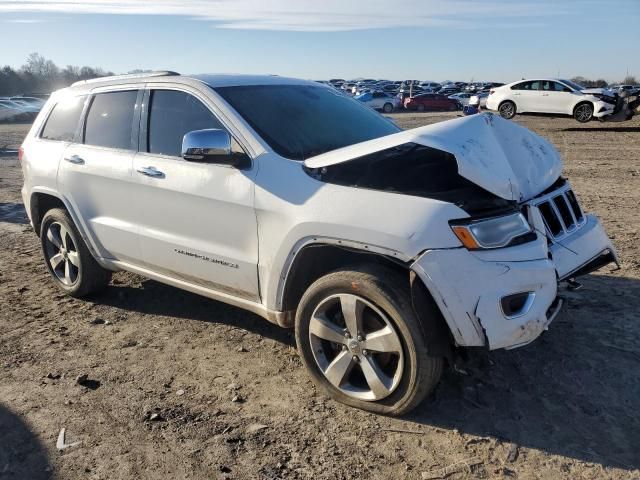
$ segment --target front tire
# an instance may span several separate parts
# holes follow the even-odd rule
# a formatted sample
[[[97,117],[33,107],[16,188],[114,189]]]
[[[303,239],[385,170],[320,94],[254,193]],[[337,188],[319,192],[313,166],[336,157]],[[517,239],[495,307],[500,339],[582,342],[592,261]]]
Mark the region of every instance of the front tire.
[[[383,106],[383,112],[385,113],[389,113],[393,112],[394,107],[393,106],[391,103],[385,103]]]
[[[578,122],[582,123],[586,123],[590,121],[593,117],[594,110],[592,104],[586,102],[577,105],[574,110],[574,117]]]
[[[417,406],[435,387],[442,373],[443,358],[428,355],[425,341],[407,289],[401,287],[405,281],[401,276],[390,270],[379,267],[354,267],[353,269],[333,272],[319,279],[310,286],[301,299],[296,316],[296,340],[301,357],[317,386],[334,399],[357,408],[387,415],[402,415]]]
[[[40,237],[42,250],[46,265],[58,288],[73,297],[81,297],[102,289],[107,286],[111,277],[111,272],[101,267],[92,256],[67,211],[63,209],[56,208],[48,211],[43,218],[40,230]]]
[[[516,105],[511,101],[504,101],[498,106],[498,111],[501,117],[507,119],[512,119],[516,114]]]
[[[419,104],[417,107],[417,111],[420,112],[424,112],[425,110],[425,106],[423,104]]]

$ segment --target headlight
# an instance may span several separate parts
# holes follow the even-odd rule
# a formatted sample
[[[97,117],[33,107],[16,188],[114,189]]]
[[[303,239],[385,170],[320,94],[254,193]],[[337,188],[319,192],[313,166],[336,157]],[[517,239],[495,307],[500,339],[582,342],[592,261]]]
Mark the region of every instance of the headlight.
[[[530,240],[535,238],[535,234],[528,222],[522,213],[514,213],[504,216],[487,218],[483,219],[468,219],[452,221],[450,223],[452,230],[465,247],[471,250],[499,248]]]

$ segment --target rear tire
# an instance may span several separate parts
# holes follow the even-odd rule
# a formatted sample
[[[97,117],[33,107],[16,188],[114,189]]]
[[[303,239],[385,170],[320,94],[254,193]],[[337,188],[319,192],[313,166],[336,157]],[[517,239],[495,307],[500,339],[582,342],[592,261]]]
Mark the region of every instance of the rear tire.
[[[385,113],[389,113],[393,112],[394,107],[393,106],[391,103],[385,103],[383,106],[383,112]]]
[[[504,101],[498,106],[498,111],[501,117],[507,119],[512,119],[516,114],[516,105],[511,101]]]
[[[408,290],[400,286],[407,282],[397,273],[383,267],[363,266],[331,273],[319,279],[308,288],[298,306],[295,324],[297,345],[302,359],[315,384],[329,396],[338,401],[357,408],[387,415],[401,415],[416,407],[436,386],[442,373],[443,359],[429,355],[419,322],[414,312]]]
[[[425,106],[423,104],[419,104],[417,107],[417,111],[420,112],[424,112],[425,110]]]
[[[581,123],[586,123],[590,121],[593,117],[594,109],[592,103],[584,102],[577,105],[574,109],[573,115],[576,120]]]
[[[44,216],[40,229],[40,237],[42,250],[46,265],[53,278],[56,286],[72,297],[81,297],[105,288],[111,279],[111,272],[101,267],[92,256],[67,211],[60,208],[50,209]]]

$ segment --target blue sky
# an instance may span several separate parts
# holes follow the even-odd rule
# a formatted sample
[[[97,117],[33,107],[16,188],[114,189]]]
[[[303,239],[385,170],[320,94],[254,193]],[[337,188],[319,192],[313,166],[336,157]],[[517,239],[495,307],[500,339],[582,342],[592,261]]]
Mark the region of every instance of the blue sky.
[[[30,52],[38,52],[62,66],[69,64],[97,66],[120,73],[135,69],[170,69],[185,73],[215,72],[268,73],[316,79],[366,77],[395,79],[512,81],[519,78],[543,75],[569,77],[578,75],[618,82],[628,73],[640,76],[640,29],[640,0],[499,0],[483,1],[459,0],[152,0],[60,0],[0,0],[1,64],[21,66]]]

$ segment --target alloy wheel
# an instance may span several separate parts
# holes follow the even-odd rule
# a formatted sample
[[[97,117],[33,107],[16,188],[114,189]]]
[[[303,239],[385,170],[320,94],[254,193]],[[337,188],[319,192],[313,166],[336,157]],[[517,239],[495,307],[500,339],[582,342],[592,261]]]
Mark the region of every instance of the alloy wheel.
[[[316,308],[312,315],[309,327],[309,339],[316,364],[327,380],[345,395],[362,400],[377,401],[389,396],[398,386],[402,377],[404,358],[402,343],[396,329],[384,313],[370,302],[359,296],[351,294],[337,294],[325,298]]]
[[[78,279],[80,264],[80,258],[75,243],[68,230],[65,226],[58,222],[52,222],[48,227],[46,234],[45,250],[46,260],[49,264],[56,279],[66,286],[72,286]]]
[[[579,106],[576,109],[576,119],[580,122],[585,122],[591,119],[592,115],[592,109],[590,105],[584,104]]]
[[[513,104],[509,103],[504,103],[504,104],[500,106],[499,112],[501,116],[508,119],[508,118],[512,118],[514,115],[514,108]]]

